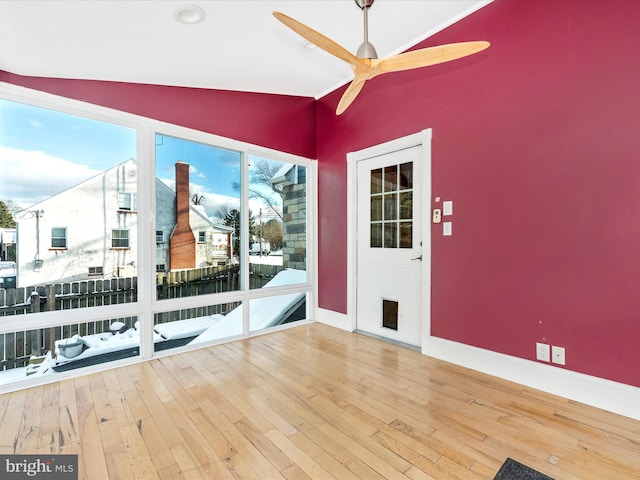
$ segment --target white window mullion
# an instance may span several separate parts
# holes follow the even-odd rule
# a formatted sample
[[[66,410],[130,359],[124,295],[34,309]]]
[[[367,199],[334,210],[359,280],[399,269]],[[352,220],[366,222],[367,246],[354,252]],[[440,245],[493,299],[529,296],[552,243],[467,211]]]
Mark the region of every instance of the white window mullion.
[[[240,276],[241,280],[240,287],[242,291],[249,291],[249,283],[249,203],[248,199],[249,191],[249,153],[245,150],[242,156],[241,169],[240,196],[241,211],[240,246],[240,267],[241,265]],[[243,302],[243,334],[246,335],[250,332],[249,309],[250,302],[248,300]]]
[[[140,321],[141,328],[140,343],[140,357],[145,358],[151,358],[154,354],[153,331],[153,306],[156,300],[155,285],[155,247],[155,227],[154,215],[155,209],[155,134],[150,127],[146,126],[138,128],[138,137],[137,188],[138,192],[137,199],[139,207],[137,229],[138,227],[138,266],[137,270],[138,286],[138,302],[141,308]]]

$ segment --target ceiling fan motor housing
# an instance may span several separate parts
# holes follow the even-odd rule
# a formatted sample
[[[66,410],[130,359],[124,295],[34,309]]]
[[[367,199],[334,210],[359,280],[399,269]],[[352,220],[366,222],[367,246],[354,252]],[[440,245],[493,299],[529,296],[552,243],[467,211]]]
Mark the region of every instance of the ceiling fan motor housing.
[[[362,9],[371,7],[375,0],[354,0],[358,7]]]
[[[375,47],[369,42],[365,40],[359,47],[355,55],[360,58],[377,59],[378,57]]]

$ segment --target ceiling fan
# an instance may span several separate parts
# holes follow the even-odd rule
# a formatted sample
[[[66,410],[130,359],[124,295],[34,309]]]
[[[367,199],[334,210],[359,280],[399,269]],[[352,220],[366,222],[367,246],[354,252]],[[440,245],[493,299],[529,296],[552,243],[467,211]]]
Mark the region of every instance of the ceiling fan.
[[[381,74],[418,68],[442,63],[464,57],[481,51],[489,47],[490,43],[485,41],[476,41],[448,44],[420,49],[381,59],[377,58],[376,50],[368,40],[368,10],[373,4],[375,0],[353,0],[363,10],[364,18],[364,41],[354,55],[332,40],[307,26],[280,12],[273,12],[274,16],[281,22],[313,44],[349,64],[354,72],[354,78],[342,97],[337,107],[336,114],[341,115],[354,100],[363,87],[365,82]]]

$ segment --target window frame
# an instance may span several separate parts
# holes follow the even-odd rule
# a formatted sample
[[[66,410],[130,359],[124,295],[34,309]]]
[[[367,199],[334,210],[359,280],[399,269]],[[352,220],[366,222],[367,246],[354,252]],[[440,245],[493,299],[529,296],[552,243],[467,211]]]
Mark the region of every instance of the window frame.
[[[317,301],[316,272],[317,254],[317,162],[311,159],[140,116],[35,90],[0,82],[0,98],[29,105],[131,128],[136,131],[138,168],[136,212],[138,216],[137,225],[130,233],[128,240],[137,242],[137,278],[138,296],[135,302],[59,311],[41,312],[36,315],[5,317],[0,328],[0,333],[61,326],[74,322],[101,321],[112,318],[128,316],[140,318],[140,348],[138,356],[80,368],[57,375],[30,377],[18,382],[0,385],[0,394],[42,384],[60,381],[64,378],[76,377],[103,370],[206,347],[221,340],[158,352],[154,352],[153,335],[153,314],[188,308],[238,301],[243,302],[243,339],[257,333],[249,330],[249,311],[251,300],[291,293],[307,293],[306,320],[271,328],[276,330],[314,321]],[[155,248],[144,248],[155,244],[156,227],[154,222],[156,182],[154,140],[156,134],[168,135],[241,152],[242,156],[240,192],[242,211],[248,211],[249,195],[248,158],[253,155],[305,166],[307,174],[307,279],[306,283],[265,289],[249,289],[248,228],[248,216],[242,215],[243,233],[240,244],[243,268],[243,288],[236,291],[169,299],[155,299],[156,269]]]
[[[137,212],[137,193],[135,192],[118,191],[118,211],[123,212]]]
[[[103,276],[104,274],[104,267],[102,266],[89,266],[88,269],[88,276],[91,277]]]
[[[67,227],[51,227],[51,245],[50,250],[68,250],[68,231]],[[58,236],[54,235],[54,230],[63,230],[65,236]],[[63,246],[58,245],[54,245],[55,241],[61,239],[65,241]]]
[[[129,229],[112,229],[111,234],[111,249],[116,250],[130,249],[130,233]],[[121,241],[122,245],[115,245]],[[123,235],[124,232],[127,235]]]

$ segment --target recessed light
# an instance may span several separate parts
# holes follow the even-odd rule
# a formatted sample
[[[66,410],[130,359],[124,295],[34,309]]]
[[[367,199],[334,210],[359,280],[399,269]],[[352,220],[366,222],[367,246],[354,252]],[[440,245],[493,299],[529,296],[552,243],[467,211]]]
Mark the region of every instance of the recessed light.
[[[176,8],[174,12],[174,18],[179,22],[185,24],[196,24],[204,20],[205,16],[205,12],[201,7],[194,5],[183,5]]]

